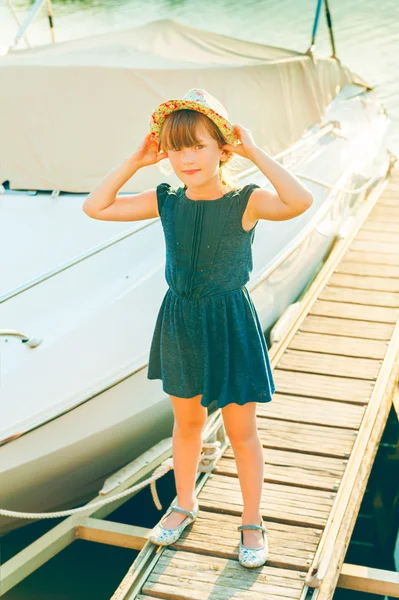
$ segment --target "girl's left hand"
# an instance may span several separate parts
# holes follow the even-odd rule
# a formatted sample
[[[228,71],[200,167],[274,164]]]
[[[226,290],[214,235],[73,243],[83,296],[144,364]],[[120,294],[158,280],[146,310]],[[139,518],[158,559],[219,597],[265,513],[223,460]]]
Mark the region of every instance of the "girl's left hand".
[[[255,142],[249,129],[247,129],[238,124],[234,124],[233,126],[235,133],[239,139],[241,143],[237,144],[236,146],[228,144],[223,145],[221,148],[229,152],[232,152],[249,159],[251,158],[251,154],[257,147]]]

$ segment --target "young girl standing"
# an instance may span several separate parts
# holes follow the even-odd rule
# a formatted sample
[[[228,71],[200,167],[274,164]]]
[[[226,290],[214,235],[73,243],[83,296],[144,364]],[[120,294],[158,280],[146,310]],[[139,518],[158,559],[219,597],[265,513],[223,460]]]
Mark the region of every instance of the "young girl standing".
[[[150,540],[156,544],[167,545],[175,542],[187,525],[194,521],[198,513],[198,502],[195,496],[195,481],[202,445],[202,430],[207,418],[207,409],[214,401],[221,410],[226,432],[234,452],[243,500],[243,508],[238,558],[244,567],[258,567],[266,562],[268,551],[267,534],[260,511],[264,463],[262,445],[256,428],[256,402],[271,402],[275,388],[265,340],[257,313],[246,286],[252,267],[252,245],[258,219],[281,220],[293,218],[307,210],[312,204],[312,195],[298,180],[257,146],[249,130],[230,123],[225,108],[205,90],[191,89],[183,98],[162,103],[151,115],[150,130],[135,153],[107,175],[85,200],[82,210],[92,218],[113,221],[134,221],[160,216],[166,243],[165,278],[169,286],[158,313],[149,356],[148,379],[161,379],[164,391],[170,395],[174,414],[173,458],[177,500],[151,533]],[[117,197],[118,190],[141,168],[157,163],[168,157],[173,170],[185,186],[175,188],[166,182],[136,195]],[[235,154],[251,160],[271,182],[276,191],[268,191],[253,183],[237,188],[227,184],[222,168]]]

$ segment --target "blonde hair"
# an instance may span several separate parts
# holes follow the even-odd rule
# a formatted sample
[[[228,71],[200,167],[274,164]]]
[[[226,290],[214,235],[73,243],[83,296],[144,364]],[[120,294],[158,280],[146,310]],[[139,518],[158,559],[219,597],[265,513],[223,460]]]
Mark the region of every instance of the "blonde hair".
[[[220,148],[227,143],[222,133],[215,123],[204,114],[194,110],[188,109],[182,109],[173,112],[167,116],[163,124],[160,134],[159,148],[163,151],[167,151],[174,148],[191,147],[200,143],[198,133],[201,129],[205,129],[209,133],[212,138],[216,140]],[[219,178],[222,186],[232,189],[236,189],[232,177],[226,167],[227,163],[233,158],[234,154],[230,152],[226,160],[219,162]],[[184,189],[188,188],[185,184]]]

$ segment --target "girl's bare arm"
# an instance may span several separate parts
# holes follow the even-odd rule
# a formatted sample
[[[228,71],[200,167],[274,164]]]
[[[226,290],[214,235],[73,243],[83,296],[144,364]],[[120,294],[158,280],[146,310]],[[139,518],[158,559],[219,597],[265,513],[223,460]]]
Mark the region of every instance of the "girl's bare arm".
[[[116,196],[123,186],[141,167],[154,164],[167,157],[166,153],[158,152],[157,144],[147,134],[135,154],[129,156],[117,167],[111,170],[89,194],[82,205],[82,210],[90,217],[98,220],[119,221],[133,221],[159,217],[156,189],[151,189],[132,195]]]
[[[275,189],[275,191],[258,188],[253,190],[248,202],[248,213],[253,223],[259,219],[272,220],[286,220],[298,216],[310,208],[313,202],[313,197],[309,190],[297,178],[260,148],[256,144],[250,131],[238,124],[234,124],[234,130],[242,143],[235,146],[226,144],[222,147],[227,151],[233,152],[251,160],[269,180]]]
[[[258,219],[275,220],[287,220],[296,217],[309,209],[313,202],[313,197],[309,190],[291,173],[271,157],[266,154],[262,149],[258,148],[252,150],[250,157],[253,162],[259,168],[272,184],[276,191],[268,190],[261,188],[255,189],[252,194],[249,201],[249,211],[251,216],[254,221]]]

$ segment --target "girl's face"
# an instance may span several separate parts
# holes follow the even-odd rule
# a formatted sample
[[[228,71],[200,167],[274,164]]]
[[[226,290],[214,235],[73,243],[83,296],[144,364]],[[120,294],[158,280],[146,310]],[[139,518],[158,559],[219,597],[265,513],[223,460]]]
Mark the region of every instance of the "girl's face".
[[[220,148],[217,142],[206,130],[202,129],[198,131],[197,136],[199,143],[191,147],[168,149],[168,156],[174,171],[181,181],[188,187],[195,187],[200,186],[212,179],[218,176],[220,161],[224,161],[227,157],[226,151]]]

